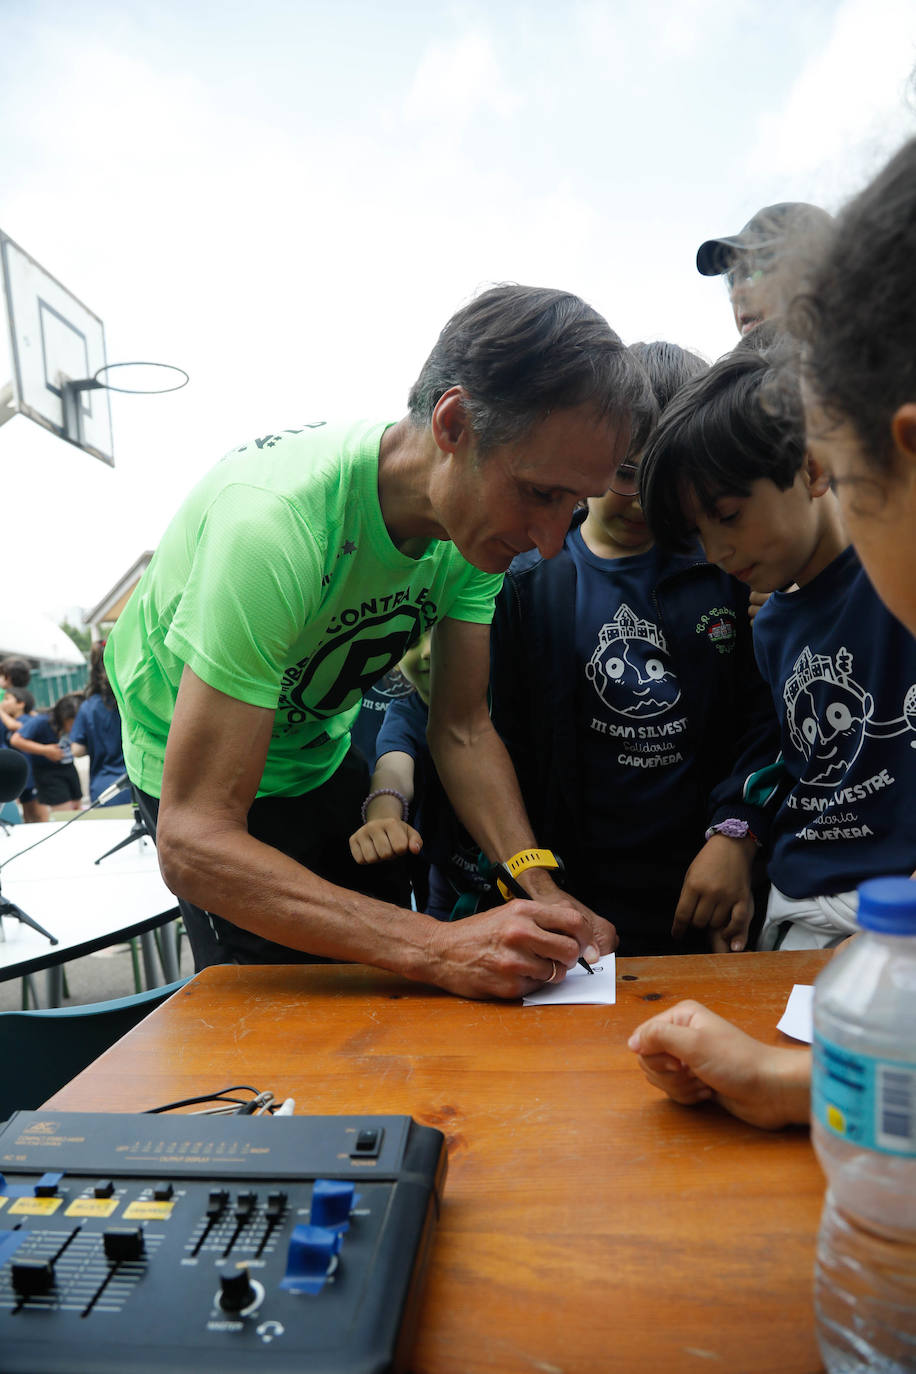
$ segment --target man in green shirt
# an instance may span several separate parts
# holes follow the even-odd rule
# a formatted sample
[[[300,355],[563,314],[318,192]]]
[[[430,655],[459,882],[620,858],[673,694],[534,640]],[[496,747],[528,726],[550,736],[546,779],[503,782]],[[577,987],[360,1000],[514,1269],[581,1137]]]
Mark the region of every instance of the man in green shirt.
[[[434,627],[429,739],[440,776],[459,815],[490,858],[503,861],[535,846],[511,766],[486,712],[490,622],[501,575],[517,552],[537,546],[546,557],[559,550],[577,501],[605,490],[615,469],[652,415],[651,392],[641,370],[603,319],[576,297],[554,291],[505,285],[483,293],[449,320],[410,395],[408,416],[396,423],[321,425],[264,436],[230,454],[195,487],[177,514],[109,640],[105,661],[123,718],[125,763],[157,842],[163,877],[180,899],[198,968],[213,962],[274,962],[316,957],[371,963],[470,997],[517,997],[616,944],[614,928],[558,889],[544,867],[523,867],[518,879],[531,898],[448,925],[356,890],[379,876],[350,863],[346,839],[356,824],[367,778],[349,751],[349,731],[365,688],[389,670],[426,628]]]

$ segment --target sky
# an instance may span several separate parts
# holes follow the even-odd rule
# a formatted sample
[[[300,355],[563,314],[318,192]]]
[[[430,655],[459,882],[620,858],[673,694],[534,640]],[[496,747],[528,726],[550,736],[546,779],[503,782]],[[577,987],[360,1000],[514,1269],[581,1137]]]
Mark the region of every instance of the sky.
[[[190,487],[223,453],[258,435],[318,418],[400,418],[409,387],[447,318],[479,289],[495,281],[516,281],[573,290],[602,312],[625,341],[668,339],[714,359],[738,341],[722,283],[695,272],[695,250],[705,238],[736,232],[763,204],[804,199],[836,211],[916,128],[916,6],[908,0],[496,0],[455,4],[426,0],[160,0],[0,0],[0,228],[104,320],[108,362],[147,359],[176,364],[191,375],[184,390],[161,396],[111,396],[115,467],[108,467],[20,415],[0,428],[4,596],[60,619],[96,604],[161,533]],[[0,389],[11,371],[0,315]]]

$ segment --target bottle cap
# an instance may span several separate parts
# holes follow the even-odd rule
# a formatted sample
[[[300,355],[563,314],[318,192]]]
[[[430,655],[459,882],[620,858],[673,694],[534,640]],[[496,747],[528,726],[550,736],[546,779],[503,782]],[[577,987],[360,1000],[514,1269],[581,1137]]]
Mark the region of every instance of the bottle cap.
[[[867,880],[858,887],[858,923],[865,929],[883,933],[903,936],[916,934],[916,881],[903,877],[885,877]]]

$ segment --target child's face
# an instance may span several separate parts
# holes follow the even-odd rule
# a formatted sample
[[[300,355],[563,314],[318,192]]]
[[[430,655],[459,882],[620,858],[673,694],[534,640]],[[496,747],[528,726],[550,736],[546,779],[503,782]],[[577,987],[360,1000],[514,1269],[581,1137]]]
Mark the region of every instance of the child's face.
[[[798,473],[792,486],[784,491],[766,478],[754,480],[748,496],[726,494],[719,497],[712,514],[707,513],[691,493],[685,505],[685,514],[696,530],[708,560],[747,584],[754,592],[771,592],[797,582],[800,586],[829,562],[835,551],[819,566],[812,566],[817,557],[821,534],[816,504],[805,469]]]
[[[430,652],[431,635],[428,631],[421,636],[417,644],[410,648],[402,658],[399,665],[401,671],[416,689],[424,702],[429,703]]]
[[[21,701],[10,693],[6,692],[2,699],[3,710],[9,715],[17,719],[22,715],[25,710],[25,703]]]
[[[888,474],[867,463],[860,442],[849,423],[828,419],[809,393],[803,392],[809,449],[822,463],[833,482],[846,529],[880,598],[912,633],[916,634],[916,540],[913,532],[916,525],[916,470],[899,454],[896,467]]]
[[[610,490],[602,496],[590,498],[588,504],[590,525],[597,526],[600,533],[607,542],[612,557],[621,557],[645,552],[652,546],[653,540],[640,505],[638,495],[626,496]]]

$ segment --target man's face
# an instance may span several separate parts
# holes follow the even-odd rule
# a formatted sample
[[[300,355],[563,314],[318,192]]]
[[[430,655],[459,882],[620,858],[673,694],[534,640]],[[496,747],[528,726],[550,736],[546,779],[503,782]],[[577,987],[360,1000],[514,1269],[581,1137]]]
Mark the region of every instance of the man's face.
[[[750,256],[744,255],[737,258],[725,277],[736,325],[740,334],[744,336],[760,323],[778,313],[782,303],[776,274],[765,270]]]
[[[708,560],[745,583],[755,592],[770,592],[805,580],[805,567],[815,555],[818,538],[817,518],[804,473],[800,471],[791,487],[783,491],[768,479],[762,478],[752,482],[749,496],[725,494],[718,498],[711,514],[701,507],[692,493],[687,500],[684,513],[697,532]]]
[[[590,407],[556,411],[534,425],[521,440],[495,447],[480,458],[472,432],[467,428],[460,444],[444,458],[431,483],[430,496],[437,521],[468,562],[488,573],[504,572],[517,554],[536,547],[546,559],[556,554],[561,547],[578,501],[606,492],[617,465],[623,460],[629,440],[629,424],[595,416]]]

